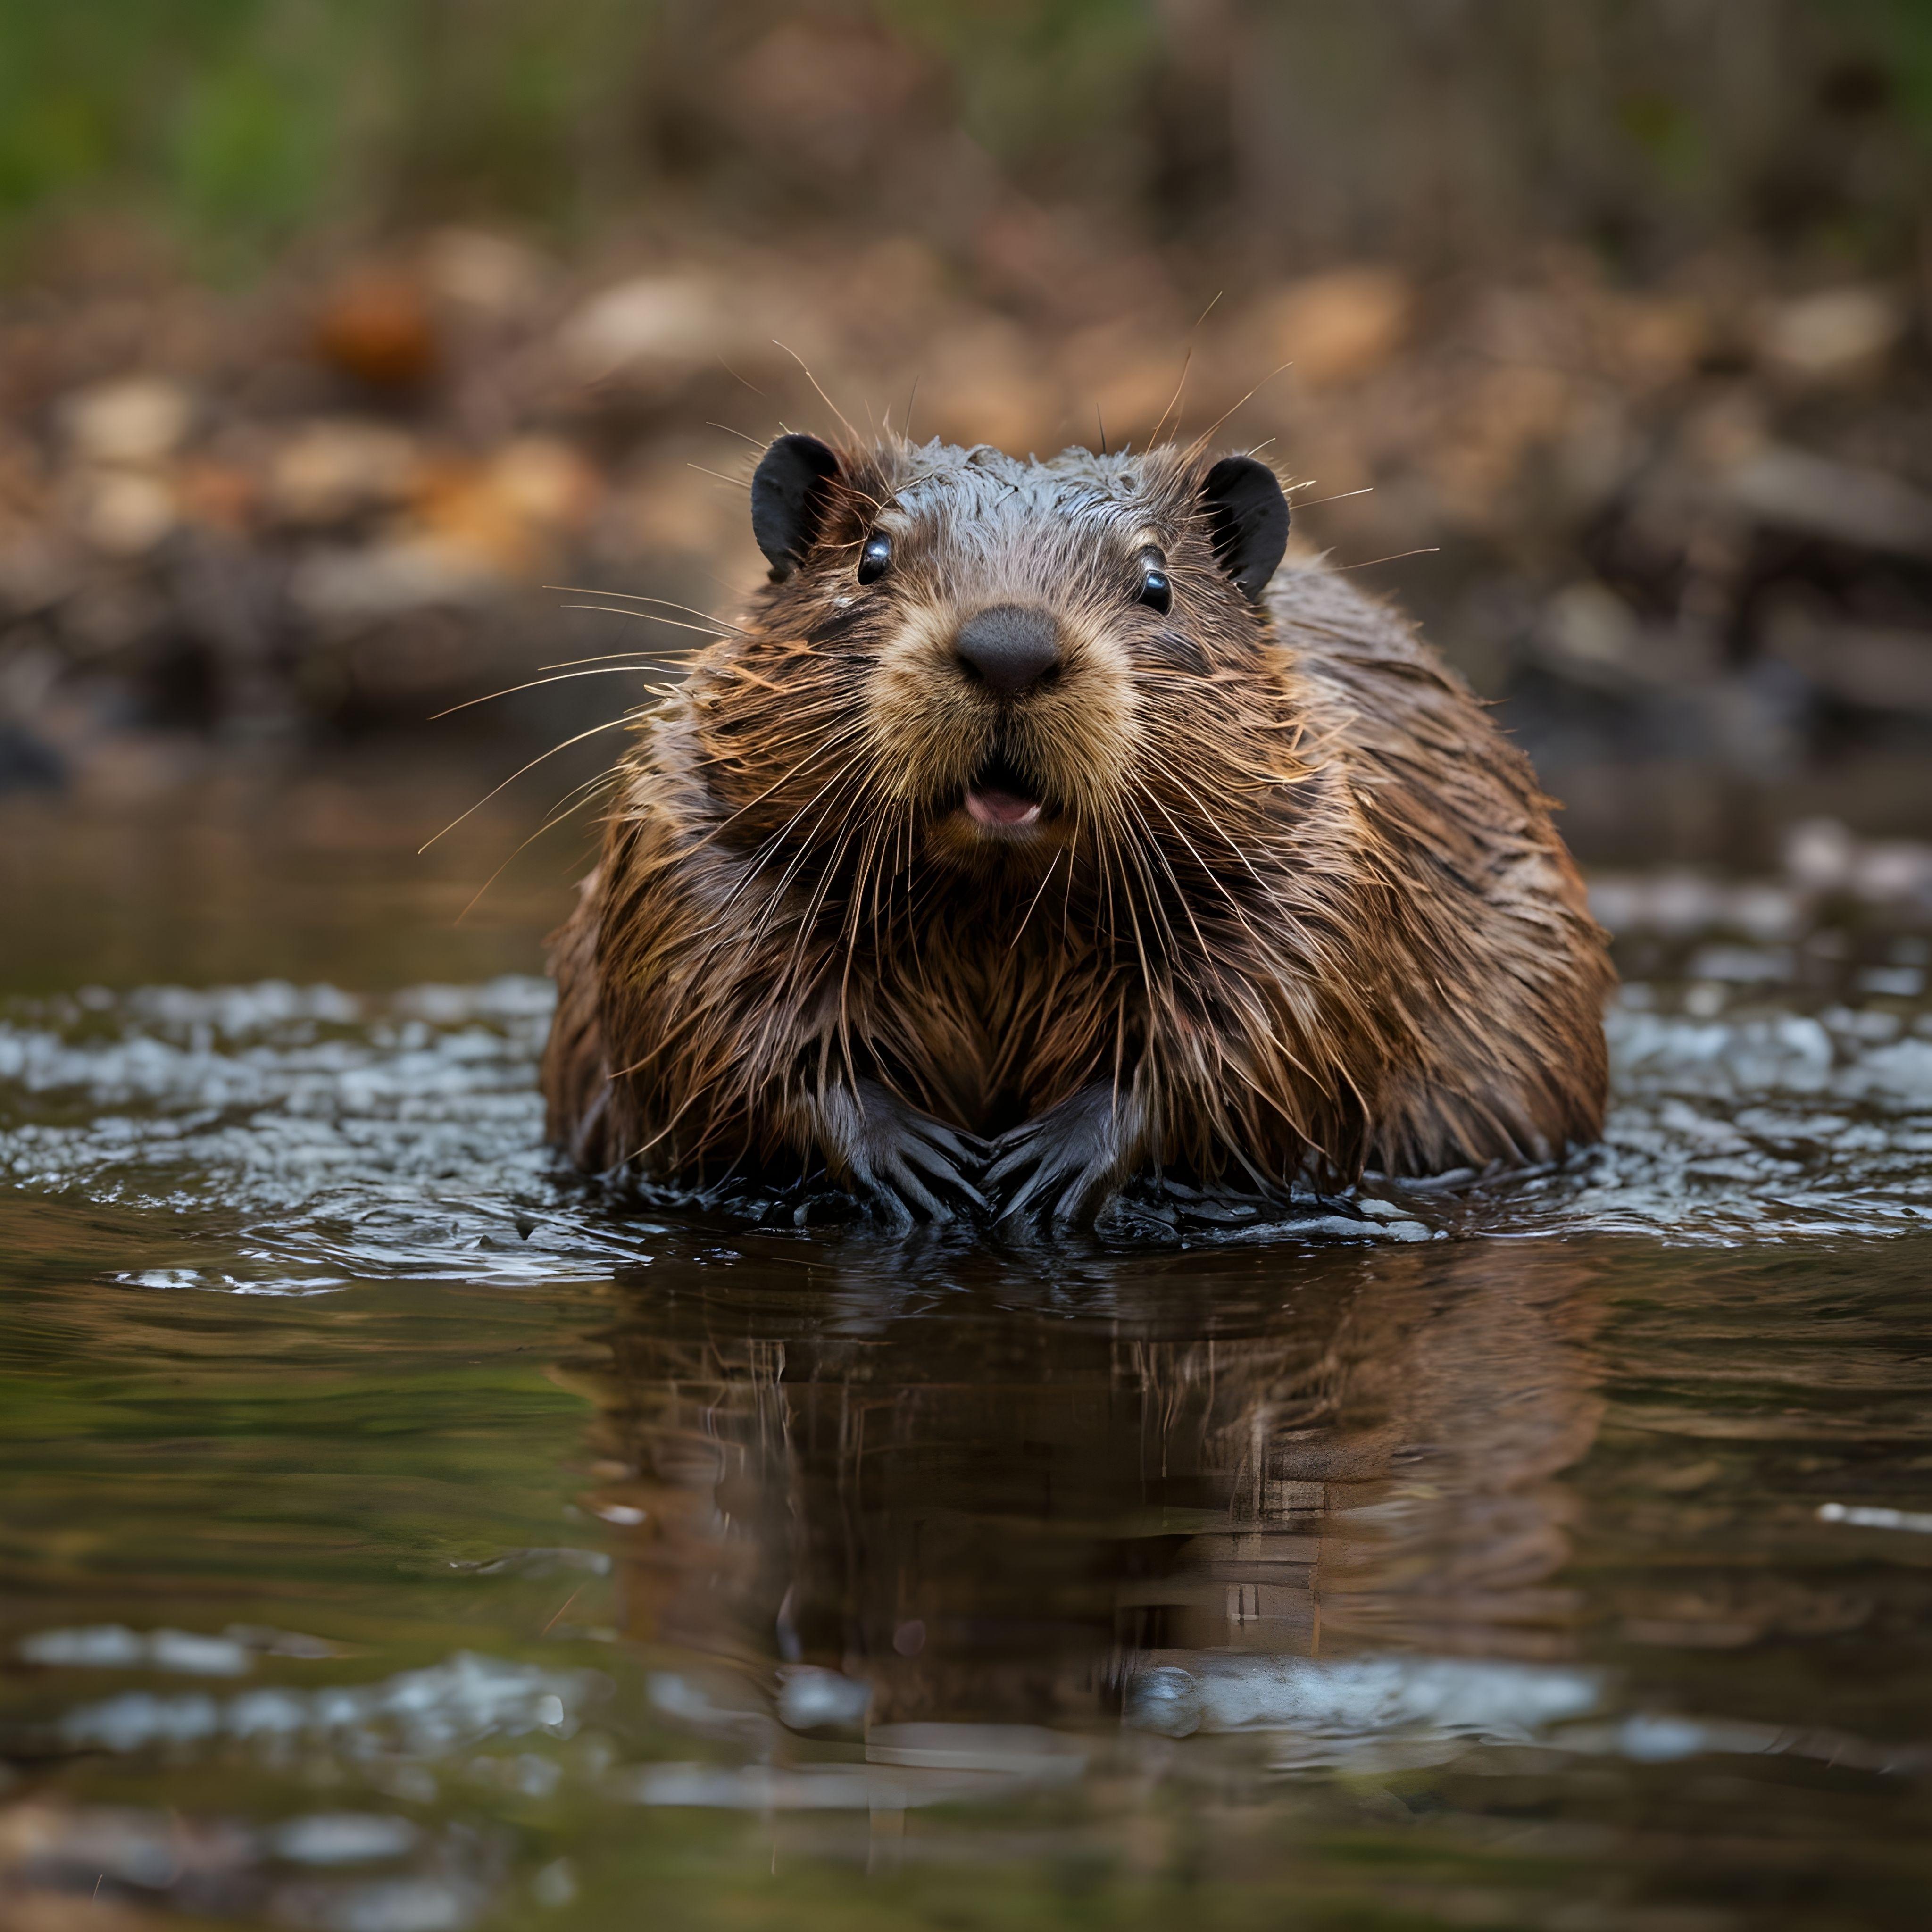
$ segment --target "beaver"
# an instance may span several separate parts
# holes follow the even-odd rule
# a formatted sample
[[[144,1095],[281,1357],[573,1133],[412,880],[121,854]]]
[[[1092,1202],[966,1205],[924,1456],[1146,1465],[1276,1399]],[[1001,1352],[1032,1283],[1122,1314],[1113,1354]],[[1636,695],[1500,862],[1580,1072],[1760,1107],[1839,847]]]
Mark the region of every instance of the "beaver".
[[[1283,563],[1291,515],[1281,480],[1262,460],[1195,446],[1021,460],[986,446],[834,447],[790,433],[764,452],[750,488],[752,532],[771,568],[746,614],[643,721],[616,773],[600,861],[551,946],[559,1002],[542,1067],[550,1138],[580,1166],[684,1192],[828,1179],[894,1224],[978,1214],[1028,1225],[1090,1223],[1130,1182],[1276,1198],[1358,1180],[1549,1162],[1599,1136],[1605,1101],[1606,945],[1528,764],[1406,619],[1317,562]]]

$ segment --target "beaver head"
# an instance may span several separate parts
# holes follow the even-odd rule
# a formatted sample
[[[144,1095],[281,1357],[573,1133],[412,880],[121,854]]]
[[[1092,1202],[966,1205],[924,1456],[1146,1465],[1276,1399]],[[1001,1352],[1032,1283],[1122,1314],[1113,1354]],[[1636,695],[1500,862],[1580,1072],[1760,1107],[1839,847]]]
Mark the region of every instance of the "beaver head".
[[[743,840],[878,852],[879,864],[902,870],[920,858],[988,878],[1037,875],[1064,852],[1106,851],[1196,814],[1188,800],[1252,786],[1255,733],[1229,731],[1232,712],[1252,710],[1257,667],[1273,646],[1262,594],[1284,553],[1290,513],[1277,478],[1255,458],[1165,448],[1139,455],[1070,451],[1046,462],[934,443],[838,452],[806,435],[787,434],[766,450],[751,486],[754,533],[772,568],[748,633],[710,658],[696,683],[712,789]]]

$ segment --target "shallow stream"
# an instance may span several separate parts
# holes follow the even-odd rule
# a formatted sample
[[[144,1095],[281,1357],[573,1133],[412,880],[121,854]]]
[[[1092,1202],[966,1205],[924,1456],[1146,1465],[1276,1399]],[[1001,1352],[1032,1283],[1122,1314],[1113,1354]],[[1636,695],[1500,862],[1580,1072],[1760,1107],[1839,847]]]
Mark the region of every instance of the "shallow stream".
[[[487,818],[449,856],[413,857],[440,798],[349,770],[229,788],[131,820],[10,808],[2,838],[14,948],[0,962],[0,1923],[36,1928],[262,1924],[371,1932],[484,1927],[1546,1926],[1564,1932],[1923,1924],[1932,1882],[1932,913],[1843,874],[1730,887],[1687,878],[1603,882],[1629,982],[1611,1018],[1618,1096],[1606,1145],[1560,1172],[1487,1186],[1381,1191],[1360,1210],[1193,1240],[1030,1250],[616,1212],[560,1178],[540,1151],[533,1069],[548,1010],[536,940],[562,909],[563,859],[542,846],[475,921],[452,922],[514,836]]]

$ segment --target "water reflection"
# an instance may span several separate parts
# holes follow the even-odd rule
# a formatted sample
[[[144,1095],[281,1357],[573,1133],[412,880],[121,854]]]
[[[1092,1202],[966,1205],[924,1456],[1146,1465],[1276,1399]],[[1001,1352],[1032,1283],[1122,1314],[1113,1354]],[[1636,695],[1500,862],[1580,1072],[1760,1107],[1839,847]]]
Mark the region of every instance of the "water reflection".
[[[544,1161],[532,1076],[549,993],[528,977],[548,884],[496,928],[446,927],[482,876],[412,882],[424,817],[359,782],[306,793],[314,836],[192,825],[17,838],[4,856],[34,941],[1,967],[0,1116],[0,1924],[444,1927],[667,1924],[766,1928],[986,1924],[1499,1924],[1659,1932],[1922,1924],[1932,1748],[1931,1024],[1922,934],[1757,927],[1756,902],[1683,908],[1658,885],[1614,1014],[1617,1102],[1606,1148],[1559,1174],[1408,1198],[1366,1244],[1237,1238],[1217,1247],[1010,1255],[613,1213]],[[46,992],[169,974],[191,988]]]
[[[1598,1264],[1561,1246],[1492,1245],[1243,1259],[1183,1255],[1111,1267],[1102,1310],[1076,1312],[1081,1282],[955,1259],[952,1277],[910,1306],[878,1261],[742,1247],[700,1267],[661,1262],[635,1280],[606,1369],[580,1367],[602,1408],[598,1451],[611,1474],[594,1502],[614,1530],[628,1636],[687,1664],[724,1668],[774,1696],[780,1718],[805,1731],[942,1721],[1130,1725],[1171,1735],[1221,1728],[1522,1735],[1590,1706],[1589,1673],[1546,1671],[1575,1657],[1578,1598],[1560,1582],[1574,1503],[1562,1476],[1589,1448],[1602,1413],[1590,1347],[1599,1314]],[[1476,1672],[1450,1661],[1400,1683],[1343,1660],[1387,1651],[1532,1666]]]
[[[982,1896],[1058,1923],[1062,1871],[1078,1868],[1120,1919],[1195,1884],[1252,1888],[1256,1923],[1278,1922],[1315,1884],[1335,1922],[1400,1906],[1417,1922],[1544,1924],[1561,1900],[1595,1900],[1609,1928],[1763,1884],[1781,1901],[1760,1922],[1803,1925],[1817,1887],[1859,1886],[1853,1924],[1912,1924],[1932,1718],[1932,1641],[1922,1545],[1927,1401],[1922,1244],[1892,1240],[1826,1252],[1674,1250],[1632,1239],[1004,1257],[664,1223],[619,1281],[562,1294],[388,1283],[272,1300],[104,1285],[134,1236],[101,1222],[67,1276],[16,1295],[1,1331],[24,1364],[4,1412],[14,1483],[0,1608],[0,1738],[21,1780],[0,1796],[0,1905],[87,1894],[253,1924],[466,1926],[569,1907],[561,1925],[628,1925],[646,1889],[678,1924],[848,1924],[858,1864],[907,1891],[907,1922],[947,1924],[959,1868]],[[117,1400],[92,1425],[45,1405],[92,1377]]]

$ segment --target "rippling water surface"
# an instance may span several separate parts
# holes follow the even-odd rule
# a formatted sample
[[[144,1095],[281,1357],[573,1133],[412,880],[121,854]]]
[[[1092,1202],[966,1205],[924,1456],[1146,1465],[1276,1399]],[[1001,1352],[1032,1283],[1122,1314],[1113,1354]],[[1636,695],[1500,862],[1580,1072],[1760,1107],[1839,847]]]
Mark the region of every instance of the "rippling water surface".
[[[414,860],[434,799],[362,794],[338,777],[142,826],[10,819],[10,904],[31,928],[0,1011],[0,1922],[30,1927],[262,1924],[376,1932],[510,1926],[1498,1925],[1659,1931],[1923,1924],[1932,1871],[1932,1027],[1923,918],[1810,898],[1772,918],[1723,892],[1646,934],[1639,885],[1606,889],[1632,980],[1611,1018],[1618,1094],[1606,1145],[1556,1174],[1427,1189],[1384,1188],[1285,1226],[1123,1226],[1110,1242],[1036,1251],[614,1209],[564,1180],[539,1152],[533,1075],[548,1007],[535,939],[562,908],[556,858],[478,926],[450,922],[500,853]]]

